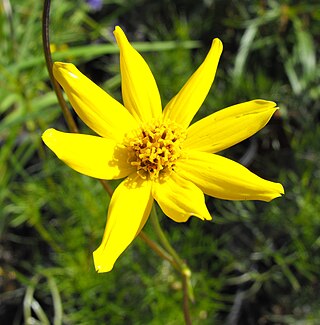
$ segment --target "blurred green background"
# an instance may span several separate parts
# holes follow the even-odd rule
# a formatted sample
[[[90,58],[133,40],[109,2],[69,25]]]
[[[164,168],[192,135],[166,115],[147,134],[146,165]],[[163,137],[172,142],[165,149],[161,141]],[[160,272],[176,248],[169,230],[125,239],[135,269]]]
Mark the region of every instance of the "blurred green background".
[[[277,101],[280,109],[265,128],[253,137],[226,151],[223,155],[239,161],[264,178],[282,182],[287,195],[270,203],[225,201],[207,198],[207,204],[214,217],[212,222],[201,222],[193,217],[185,224],[177,224],[165,217],[160,219],[173,245],[191,268],[196,302],[190,306],[194,324],[320,324],[319,268],[320,264],[320,140],[320,65],[319,61],[320,25],[320,1],[227,1],[217,0],[153,1],[139,0],[89,1],[53,0],[51,12],[51,41],[55,60],[73,62],[84,73],[121,101],[118,51],[114,44],[112,32],[115,25],[120,25],[148,62],[158,83],[164,105],[176,93],[204,58],[214,37],[219,37],[225,45],[214,84],[196,119],[233,104],[257,98]],[[160,324],[175,325],[183,324],[181,280],[171,266],[160,260],[139,237],[120,258],[111,274],[95,274],[91,255],[102,239],[109,197],[97,181],[74,172],[55,157],[42,143],[41,134],[47,127],[68,130],[49,81],[42,52],[41,31],[42,1],[24,0],[0,0],[0,320],[0,324],[79,324],[84,325],[107,324]],[[144,230],[154,239],[152,228],[147,224]],[[90,131],[77,119],[80,129],[85,133]]]

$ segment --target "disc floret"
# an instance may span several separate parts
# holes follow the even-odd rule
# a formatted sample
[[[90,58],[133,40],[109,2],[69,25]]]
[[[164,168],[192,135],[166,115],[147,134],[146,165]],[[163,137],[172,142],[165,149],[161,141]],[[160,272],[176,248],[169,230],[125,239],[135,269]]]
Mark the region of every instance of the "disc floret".
[[[186,132],[175,123],[171,122],[156,121],[142,125],[140,129],[135,131],[133,136],[127,138],[126,145],[129,151],[129,163],[137,168],[137,173],[144,179],[149,178],[152,180],[163,177],[171,173],[174,169],[176,161],[181,155],[182,145],[186,137]]]

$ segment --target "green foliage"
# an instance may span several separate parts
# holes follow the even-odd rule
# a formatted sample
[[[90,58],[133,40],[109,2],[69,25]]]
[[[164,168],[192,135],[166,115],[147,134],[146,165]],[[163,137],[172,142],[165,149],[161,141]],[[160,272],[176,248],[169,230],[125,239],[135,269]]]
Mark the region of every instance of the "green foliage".
[[[255,98],[262,98],[276,101],[281,109],[266,128],[252,138],[223,153],[246,164],[263,177],[281,181],[286,188],[286,196],[270,203],[230,202],[207,198],[207,204],[214,217],[213,223],[193,219],[185,224],[177,224],[164,217],[160,220],[174,247],[187,262],[193,272],[192,278],[196,300],[190,307],[194,324],[316,324],[320,322],[319,306],[320,228],[319,119],[320,79],[319,48],[316,43],[320,30],[320,5],[315,1],[174,1],[105,1],[101,11],[93,12],[86,2],[52,1],[51,22],[51,39],[57,50],[54,54],[55,59],[75,62],[90,77],[117,98],[121,99],[117,49],[113,43],[112,31],[115,24],[120,24],[150,64],[157,80],[164,104],[176,93],[203,59],[214,37],[221,38],[225,46],[214,85],[196,119],[233,104]],[[91,253],[99,244],[103,233],[109,198],[96,180],[78,174],[64,165],[42,145],[40,135],[47,127],[66,129],[54,94],[51,89],[42,52],[41,35],[41,1],[6,0],[0,3],[0,303],[0,324],[153,324],[183,324],[181,279],[167,262],[161,261],[139,237],[119,259],[113,271],[107,274],[95,274]],[[155,239],[151,225],[147,224],[144,231]],[[79,122],[84,132],[89,131]]]

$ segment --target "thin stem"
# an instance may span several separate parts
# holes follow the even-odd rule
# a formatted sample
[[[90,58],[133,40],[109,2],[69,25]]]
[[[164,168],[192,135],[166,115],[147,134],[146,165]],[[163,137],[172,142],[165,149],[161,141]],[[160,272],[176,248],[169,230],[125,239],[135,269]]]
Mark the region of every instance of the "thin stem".
[[[186,325],[191,325],[192,323],[191,316],[190,316],[189,297],[189,287],[188,280],[187,276],[183,276],[182,282],[183,280],[183,309],[184,317]]]
[[[178,267],[178,271],[179,271],[182,277],[183,287],[183,309],[185,321],[186,325],[191,325],[192,323],[190,314],[189,303],[189,298],[193,303],[194,297],[191,282],[191,272],[187,265],[179,256],[168,240],[160,225],[156,210],[155,205],[153,205],[150,216],[151,221],[155,231],[156,232],[161,243],[168,252],[171,255]]]
[[[159,222],[159,221],[156,210],[155,205],[153,205],[150,216],[152,224],[162,244],[169,253],[172,256],[179,266],[180,271],[180,273],[185,265],[185,264],[181,258],[179,256],[171,245],[163,231]]]
[[[53,65],[52,57],[50,49],[49,22],[50,24],[50,10],[51,0],[44,0],[44,6],[42,24],[42,32],[43,48],[47,67],[50,78],[59,103],[62,109],[63,114],[66,122],[71,132],[78,133],[78,129],[70,111],[66,102],[64,99],[63,94],[61,88],[58,83],[54,78],[52,69]]]
[[[114,191],[113,190],[112,188],[106,180],[99,179],[100,182],[105,190],[108,194],[111,199],[111,195],[112,196]]]
[[[159,244],[152,240],[142,231],[141,231],[139,235],[140,238],[149,246],[162,258],[168,261],[179,271],[179,267],[178,266],[171,255],[166,252]]]

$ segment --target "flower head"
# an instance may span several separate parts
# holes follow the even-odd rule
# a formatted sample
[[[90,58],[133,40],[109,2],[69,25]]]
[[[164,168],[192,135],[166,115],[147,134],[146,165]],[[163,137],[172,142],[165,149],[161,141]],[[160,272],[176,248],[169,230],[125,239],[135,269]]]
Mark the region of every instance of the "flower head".
[[[208,116],[190,126],[191,121],[205,99],[213,82],[223,45],[219,39],[214,39],[210,50],[204,61],[179,92],[166,106],[162,112],[160,96],[156,82],[147,64],[142,57],[130,44],[121,28],[117,26],[114,32],[120,51],[120,64],[122,80],[122,93],[124,105],[115,100],[81,73],[73,64],[56,62],[53,68],[53,72],[56,79],[64,89],[73,107],[78,115],[98,136],[66,133],[51,129],[44,132],[43,139],[46,144],[59,158],[76,171],[99,179],[116,179],[125,178],[115,191],[109,205],[107,222],[101,245],[93,254],[97,272],[109,272],[117,259],[139,233],[147,221],[154,199],[166,215],[177,222],[185,222],[192,215],[204,220],[210,220],[211,216],[205,206],[204,193],[217,198],[231,200],[258,200],[269,201],[284,194],[283,185],[260,178],[241,165],[216,153],[244,140],[263,128],[277,108],[275,103],[263,100],[253,100],[226,108]]]

